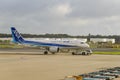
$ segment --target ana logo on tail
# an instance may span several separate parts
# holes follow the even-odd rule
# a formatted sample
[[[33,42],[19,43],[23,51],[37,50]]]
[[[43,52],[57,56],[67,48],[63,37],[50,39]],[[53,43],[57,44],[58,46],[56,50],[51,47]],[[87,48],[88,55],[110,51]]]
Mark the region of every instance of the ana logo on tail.
[[[22,36],[15,30],[13,30],[13,32],[17,38],[20,38]]]
[[[13,37],[13,41],[16,42],[22,43],[24,40],[18,31],[13,27],[11,27],[12,37]]]

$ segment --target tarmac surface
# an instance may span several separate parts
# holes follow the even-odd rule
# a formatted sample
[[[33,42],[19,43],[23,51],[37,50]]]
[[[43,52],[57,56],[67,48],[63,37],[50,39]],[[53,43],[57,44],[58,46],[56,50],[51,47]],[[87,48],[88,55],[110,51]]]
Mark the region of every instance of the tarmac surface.
[[[70,54],[66,53],[60,53],[53,55],[52,54],[46,55],[37,55],[43,53],[38,51],[40,50],[32,49],[21,49],[23,50],[16,49],[12,50],[6,49],[0,49],[0,80],[62,80],[65,76],[74,75],[84,74],[85,73],[97,71],[103,69],[117,67],[117,66],[120,67],[120,55],[94,55],[94,54],[90,56],[74,55],[74,56]],[[120,78],[118,78],[114,80],[120,80]]]

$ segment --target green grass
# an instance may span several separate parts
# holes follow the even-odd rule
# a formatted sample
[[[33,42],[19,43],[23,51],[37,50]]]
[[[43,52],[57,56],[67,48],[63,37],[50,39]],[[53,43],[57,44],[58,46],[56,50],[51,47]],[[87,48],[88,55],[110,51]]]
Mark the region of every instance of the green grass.
[[[93,54],[98,54],[111,55],[120,55],[120,52],[93,52]]]

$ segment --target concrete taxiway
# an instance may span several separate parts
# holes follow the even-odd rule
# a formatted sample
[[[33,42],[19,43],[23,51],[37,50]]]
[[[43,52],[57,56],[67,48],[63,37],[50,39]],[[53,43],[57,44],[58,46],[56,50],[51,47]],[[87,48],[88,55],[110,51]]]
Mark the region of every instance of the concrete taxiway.
[[[102,69],[115,67],[119,66],[120,68],[120,56],[118,55],[93,55],[89,56],[75,55],[74,56],[70,54],[65,53],[61,53],[53,55],[23,55],[28,53],[33,54],[40,53],[38,50],[34,49],[23,49],[19,50],[19,49],[12,50],[6,49],[7,50],[0,49],[0,80],[60,80],[64,78],[65,76],[72,75],[77,75],[90,72],[97,71]],[[116,80],[120,80],[120,79],[114,79]],[[19,55],[16,55],[17,54]]]

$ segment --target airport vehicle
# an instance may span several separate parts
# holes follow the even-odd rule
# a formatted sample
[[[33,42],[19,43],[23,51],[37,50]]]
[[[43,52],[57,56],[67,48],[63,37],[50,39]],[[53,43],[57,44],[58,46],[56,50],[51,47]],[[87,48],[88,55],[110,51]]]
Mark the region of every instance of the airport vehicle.
[[[81,76],[66,76],[64,80],[106,80],[104,79],[95,78],[87,77],[85,78]]]
[[[119,71],[120,73],[120,67],[114,67],[116,68],[111,68],[104,70],[102,70],[94,72],[87,73],[78,75],[79,76],[66,76],[64,80],[114,80],[116,78],[120,77]]]
[[[104,76],[97,73],[96,75],[95,72],[93,73],[78,75],[81,76],[84,78],[91,78],[101,80],[111,80],[115,78],[116,77],[110,76]]]
[[[34,46],[32,45],[43,47],[47,50],[44,51],[44,54],[48,54],[48,52],[50,52],[54,54],[60,51],[60,49],[74,49],[72,52],[73,55],[77,54],[88,55],[92,54],[92,52],[88,44],[84,42],[68,41],[70,40],[64,41],[37,41],[25,40],[20,34],[14,27],[11,27],[11,30],[14,44],[15,43],[17,43],[25,45],[30,45]],[[81,50],[81,51],[78,50],[82,49]]]
[[[114,76],[116,78],[120,77],[120,74],[112,73],[111,73],[108,71],[99,71],[101,75],[110,76]]]

